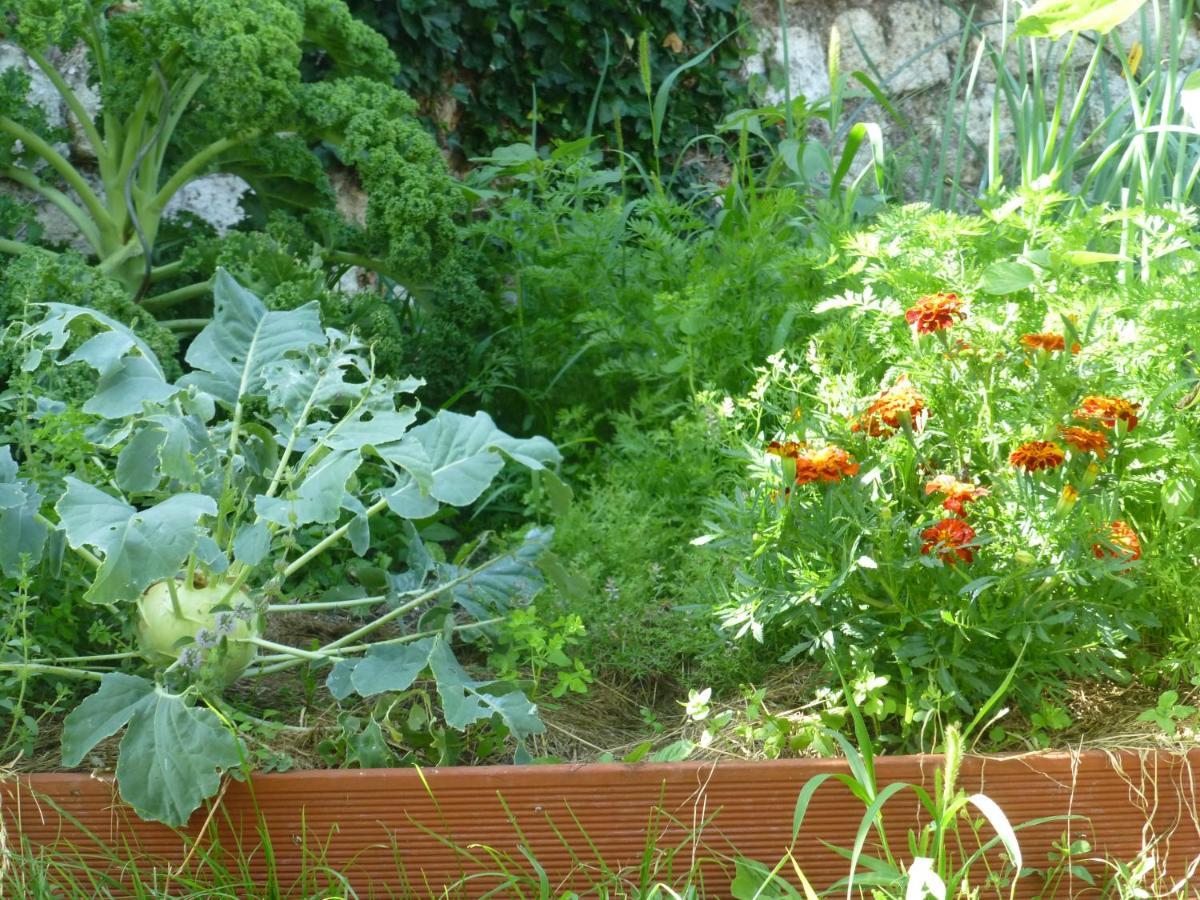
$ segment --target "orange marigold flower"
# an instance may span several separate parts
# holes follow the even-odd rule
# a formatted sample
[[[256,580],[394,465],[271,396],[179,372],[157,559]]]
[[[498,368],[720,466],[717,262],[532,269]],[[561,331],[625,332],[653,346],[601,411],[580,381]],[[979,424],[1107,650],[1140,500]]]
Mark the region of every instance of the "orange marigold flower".
[[[1100,421],[1105,427],[1114,428],[1117,420],[1124,421],[1129,431],[1133,430],[1138,422],[1137,411],[1141,405],[1119,398],[1093,395],[1083,398],[1080,407],[1074,412],[1075,418]]]
[[[1102,460],[1106,457],[1108,442],[1107,436],[1103,432],[1095,431],[1079,426],[1059,426],[1059,431],[1064,441],[1080,453],[1092,453]]]
[[[804,484],[817,481],[834,482],[859,473],[860,467],[845,450],[832,446],[817,448],[800,448],[795,458],[796,464],[795,483]]]
[[[961,319],[965,317],[962,307],[962,301],[955,293],[937,293],[921,297],[905,314],[906,322],[915,326],[918,333],[932,333],[947,329],[953,325],[956,319]]]
[[[1141,545],[1138,536],[1124,521],[1116,520],[1111,523],[1109,529],[1109,543],[1111,547],[1098,543],[1094,545],[1092,549],[1096,558],[1101,559],[1107,557],[1124,559],[1130,561],[1140,559],[1141,555]]]
[[[925,542],[920,550],[923,555],[936,551],[939,558],[945,564],[953,565],[960,559],[968,563],[973,562],[973,550],[968,546],[976,536],[974,529],[961,518],[948,517],[941,520],[931,527],[921,532],[921,537]]]
[[[863,413],[851,426],[851,432],[866,431],[870,437],[888,437],[900,426],[902,417],[908,415],[910,422],[915,423],[919,413],[925,409],[925,399],[909,382],[907,375],[901,375],[894,386],[879,393]]]
[[[937,476],[925,485],[925,494],[941,493],[947,495],[942,504],[943,508],[961,516],[965,516],[965,504],[989,494],[988,489],[969,483],[960,481],[950,474],[942,474]]]
[[[1065,339],[1063,335],[1051,332],[1033,333],[1023,335],[1020,340],[1027,349],[1034,350],[1040,350],[1048,352],[1060,352],[1065,350]],[[1073,343],[1071,349],[1072,353],[1079,353],[1082,347],[1077,343]]]
[[[1010,454],[1010,463],[1016,467],[1023,468],[1030,473],[1043,469],[1055,468],[1063,463],[1065,458],[1064,451],[1053,441],[1030,441],[1021,445]]]
[[[794,441],[778,442],[780,441],[771,441],[767,447],[767,452],[782,458],[797,458],[800,452],[803,448],[803,445]]]

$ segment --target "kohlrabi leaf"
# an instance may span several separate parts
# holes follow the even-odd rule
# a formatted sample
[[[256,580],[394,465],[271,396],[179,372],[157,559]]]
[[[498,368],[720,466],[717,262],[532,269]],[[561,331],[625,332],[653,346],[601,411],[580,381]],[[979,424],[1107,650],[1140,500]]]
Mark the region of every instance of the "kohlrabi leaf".
[[[268,368],[290,353],[326,343],[317,305],[310,303],[293,310],[269,311],[259,298],[241,286],[223,269],[219,269],[214,281],[214,318],[189,345],[185,360],[194,369],[180,381],[181,385],[194,384],[229,407],[235,406],[241,397],[262,393]]]
[[[153,687],[152,693],[136,707],[120,744],[116,773],[121,796],[141,818],[161,822],[172,827],[182,827],[204,800],[217,794],[224,770],[240,765],[238,741],[212,710],[194,706],[184,697]]]
[[[239,529],[233,543],[234,556],[236,560],[248,566],[256,566],[265,558],[270,548],[271,534],[265,523],[257,522]]]
[[[177,494],[148,509],[140,510],[90,485],[69,476],[65,479],[67,488],[55,507],[70,545],[75,548],[87,546],[100,552],[104,559],[83,599],[99,604],[136,599],[151,582],[174,576],[196,545],[199,535],[196,522],[202,517],[216,515],[216,503],[211,498],[197,494]]]
[[[538,470],[561,461],[561,456],[552,443],[541,437],[522,439],[514,438],[499,430],[487,413],[479,412],[471,417],[442,410],[431,420],[413,429],[411,433],[422,445],[431,462],[433,475],[430,493],[437,500],[456,506],[464,506],[476,501],[503,467],[504,459],[501,453],[532,469]]]
[[[95,393],[83,405],[84,411],[109,419],[120,419],[141,411],[145,403],[160,403],[178,392],[179,388],[165,381],[156,363],[139,356],[128,356],[100,376]]]
[[[427,638],[407,644],[382,645],[370,648],[364,657],[355,663],[350,673],[350,683],[354,691],[364,698],[386,692],[407,690],[429,663],[429,659],[433,644],[433,638]]]
[[[40,322],[26,329],[21,336],[21,343],[31,342],[35,348],[23,360],[22,369],[32,371],[41,364],[44,355],[48,350],[55,358],[78,329],[77,320],[87,318],[107,329],[88,339],[63,362],[84,361],[102,375],[113,369],[135,348],[143,359],[147,360],[158,374],[160,380],[164,380],[162,367],[150,347],[124,324],[93,309],[58,303],[46,303],[47,314]]]
[[[343,505],[347,481],[361,463],[361,456],[356,452],[330,452],[307,470],[300,486],[290,489],[286,497],[258,496],[255,500],[255,512],[265,520],[284,527],[297,527],[312,523],[330,524],[338,518]]]
[[[305,431],[319,432],[329,425],[323,422],[309,426],[313,412],[360,399],[372,381],[371,371],[367,360],[357,352],[359,345],[338,332],[327,332],[328,347],[309,347],[306,353],[279,358],[263,367],[263,387],[276,429],[287,438]],[[345,375],[354,371],[357,380],[346,381]],[[298,449],[308,449],[303,443]]]
[[[117,672],[103,675],[98,690],[83,700],[64,720],[61,741],[63,765],[70,767],[79,766],[86,755],[102,740],[114,734],[127,724],[139,708],[147,704],[155,689],[153,683],[143,678]]]
[[[18,577],[24,565],[33,566],[41,561],[48,531],[45,525],[38,518],[42,499],[34,484],[17,477],[18,468],[7,445],[0,445],[0,572],[10,577]]]
[[[544,580],[536,562],[548,547],[553,536],[553,529],[533,528],[528,532],[522,545],[499,559],[485,569],[452,588],[450,592],[454,599],[476,618],[484,618],[513,605],[514,599],[530,597],[543,587]],[[439,578],[445,582],[465,575],[468,568],[446,564],[438,566]]]
[[[159,451],[166,438],[165,433],[154,427],[142,427],[125,444],[118,456],[115,472],[116,485],[126,492],[143,493],[152,491],[161,480],[159,460]]]
[[[442,638],[438,636],[430,653],[429,661],[437,686],[447,724],[460,731],[474,723],[497,715],[520,742],[529,735],[543,733],[544,726],[537,714],[536,706],[521,692],[491,693],[495,686],[473,680],[457,661],[449,647]]]

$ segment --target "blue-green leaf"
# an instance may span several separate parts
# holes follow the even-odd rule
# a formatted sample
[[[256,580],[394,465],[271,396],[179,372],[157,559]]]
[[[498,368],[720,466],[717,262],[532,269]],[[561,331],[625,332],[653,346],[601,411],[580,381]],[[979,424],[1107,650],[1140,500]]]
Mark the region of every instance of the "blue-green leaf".
[[[120,745],[116,773],[122,799],[144,819],[162,822],[173,827],[182,827],[204,800],[217,794],[224,770],[240,765],[238,741],[211,710],[190,705],[183,697],[154,688],[151,694],[136,706]]]
[[[0,572],[11,577],[18,577],[24,565],[35,565],[42,559],[48,528],[38,519],[42,498],[33,484],[17,477],[18,468],[7,445],[0,445]]]
[[[184,561],[196,546],[198,537],[197,523],[202,516],[217,514],[216,503],[211,498],[197,494],[178,494],[146,510],[140,510],[88,484],[69,476],[65,480],[67,488],[55,507],[72,548],[91,547],[103,554],[103,562],[84,598],[97,604],[135,599],[152,582],[175,575]]]
[[[219,269],[214,281],[214,318],[192,341],[185,358],[193,370],[180,381],[181,385],[194,384],[231,408],[243,397],[257,394],[263,390],[269,367],[289,354],[326,341],[316,303],[310,303],[293,310],[271,311],[252,293],[239,285],[224,269]]]
[[[433,478],[430,493],[437,500],[457,506],[465,506],[475,501],[487,488],[504,465],[501,453],[534,470],[539,470],[559,462],[562,457],[552,443],[541,437],[522,439],[513,438],[498,429],[487,413],[479,412],[471,417],[442,410],[434,419],[412,430],[412,434],[423,446],[432,465]]]
[[[64,720],[61,740],[63,764],[70,767],[79,765],[85,756],[102,740],[114,734],[127,724],[140,707],[146,704],[154,691],[154,685],[146,679],[117,672],[104,675],[97,691],[83,700]]]
[[[488,692],[491,686],[474,681],[456,660],[448,645],[440,637],[434,639],[434,645],[429,658],[447,724],[460,731],[476,722],[498,716],[520,742],[527,735],[543,733],[544,726],[537,714],[537,709],[523,693],[515,691],[499,694]]]

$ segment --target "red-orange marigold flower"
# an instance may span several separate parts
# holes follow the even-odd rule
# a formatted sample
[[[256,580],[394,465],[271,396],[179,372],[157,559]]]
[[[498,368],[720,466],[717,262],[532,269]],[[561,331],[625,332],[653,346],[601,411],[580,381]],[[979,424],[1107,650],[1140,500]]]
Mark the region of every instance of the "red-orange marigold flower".
[[[767,452],[782,458],[789,458],[796,459],[803,448],[803,445],[794,441],[778,442],[780,441],[771,441],[768,445]]]
[[[1059,432],[1065,442],[1080,453],[1092,453],[1102,460],[1106,457],[1108,442],[1107,436],[1103,432],[1095,431],[1079,426],[1059,426]]]
[[[917,417],[925,408],[925,399],[909,382],[907,375],[901,375],[894,386],[879,393],[863,413],[850,427],[853,432],[864,431],[872,437],[888,437],[899,427],[903,416],[907,415],[912,423],[917,423]]]
[[[1109,543],[1111,547],[1098,543],[1094,545],[1092,549],[1096,558],[1101,559],[1107,557],[1124,559],[1130,561],[1140,559],[1141,555],[1141,545],[1138,536],[1124,521],[1117,520],[1110,523],[1109,534]]]
[[[1074,412],[1075,418],[1100,421],[1105,427],[1114,428],[1117,420],[1124,421],[1129,431],[1133,430],[1138,422],[1137,411],[1140,405],[1120,398],[1093,395],[1083,398],[1080,407]]]
[[[915,326],[918,333],[932,333],[952,327],[956,319],[961,319],[965,317],[962,307],[962,301],[955,293],[937,293],[921,297],[905,314],[906,322]]]
[[[1063,335],[1051,332],[1033,333],[1023,335],[1020,340],[1027,349],[1034,350],[1040,350],[1048,352],[1060,352],[1065,350],[1065,339]],[[1071,349],[1072,353],[1079,353],[1082,347],[1077,343],[1073,343]]]
[[[798,485],[817,481],[834,482],[859,473],[860,467],[845,450],[832,446],[817,448],[801,448],[795,458],[796,469],[795,481]]]
[[[1021,445],[1010,454],[1010,463],[1031,473],[1043,469],[1049,469],[1054,468],[1062,464],[1065,458],[1064,451],[1053,441],[1030,441]]]
[[[947,517],[941,520],[931,527],[921,532],[921,537],[925,542],[920,550],[924,555],[936,551],[939,558],[945,564],[954,564],[960,559],[968,563],[973,562],[973,550],[967,546],[974,539],[977,533],[962,518]]]
[[[960,481],[950,474],[942,474],[937,476],[925,485],[925,494],[941,493],[946,495],[946,499],[942,502],[942,507],[960,516],[965,516],[965,504],[989,494],[988,489],[969,483]]]

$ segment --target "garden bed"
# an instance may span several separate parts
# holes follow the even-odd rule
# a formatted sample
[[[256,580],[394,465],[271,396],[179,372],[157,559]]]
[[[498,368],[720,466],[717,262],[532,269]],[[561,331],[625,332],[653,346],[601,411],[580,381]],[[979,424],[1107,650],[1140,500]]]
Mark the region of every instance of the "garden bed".
[[[406,896],[437,896],[447,885],[464,884],[462,896],[478,896],[512,876],[533,872],[521,848],[544,869],[551,886],[581,889],[619,871],[633,886],[648,859],[652,878],[669,884],[701,863],[708,896],[726,896],[738,856],[774,865],[788,849],[818,891],[847,876],[848,863],[821,843],[850,848],[860,824],[862,805],[834,780],[822,785],[809,804],[798,839],[791,841],[796,797],[812,777],[850,771],[844,761],[803,759],[760,763],[513,766],[300,772],[254,776],[249,783],[228,782],[215,805],[198,812],[181,832],[140,820],[117,799],[112,778],[83,774],[24,775],[0,785],[0,798],[10,842],[52,851],[57,861],[88,860],[91,865],[131,858],[175,867],[204,858],[213,847],[236,848],[255,878],[264,878],[270,865],[280,885],[312,889],[324,865],[342,873],[359,893],[403,890]],[[1016,830],[1026,868],[1054,870],[1048,861],[1063,860],[1064,834],[1091,847],[1071,857],[1052,896],[1088,896],[1085,868],[1101,883],[1105,860],[1127,861],[1152,854],[1160,875],[1186,885],[1200,861],[1200,824],[1193,767],[1200,759],[1200,749],[1183,754],[1086,751],[965,758],[958,786],[996,801]],[[905,781],[932,787],[942,756],[881,757],[875,761],[876,787]],[[904,834],[917,820],[914,795],[902,791],[886,803],[888,841],[903,855]],[[1016,897],[1035,897],[1044,887],[1044,870],[1019,879]],[[260,817],[270,841],[266,853],[259,833]],[[984,840],[993,836],[985,823],[978,832]]]

